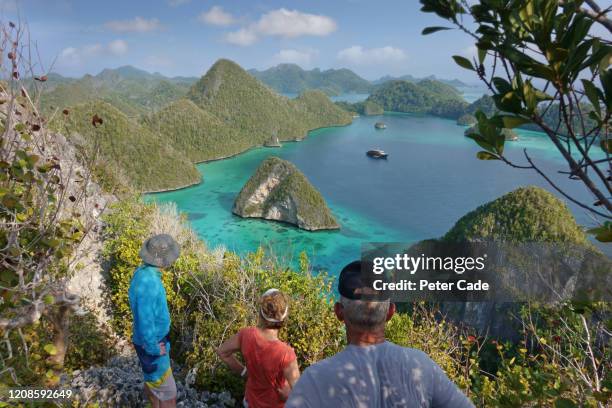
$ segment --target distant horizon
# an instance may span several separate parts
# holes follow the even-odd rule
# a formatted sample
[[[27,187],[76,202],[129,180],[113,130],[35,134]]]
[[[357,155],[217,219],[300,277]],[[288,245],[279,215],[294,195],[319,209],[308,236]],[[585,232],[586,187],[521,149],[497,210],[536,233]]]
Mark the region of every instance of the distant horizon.
[[[419,76],[408,72],[403,74],[396,75],[386,74],[372,79],[360,75],[352,69],[347,67],[322,68],[318,67],[307,68],[295,63],[280,63],[262,69],[260,68],[249,68],[241,66],[247,72],[255,70],[260,72],[283,65],[291,65],[296,66],[305,71],[309,71],[318,70],[322,72],[333,70],[341,70],[346,69],[354,73],[360,77],[370,82],[374,82],[387,77],[398,78],[405,76],[411,76],[417,79],[423,79],[433,77],[438,80],[450,81],[457,80],[471,87],[484,86],[476,81],[472,82],[454,77],[445,77],[434,74],[426,76]],[[124,64],[113,67],[107,67],[100,69],[97,73],[88,72],[79,76],[67,75],[53,70],[48,73],[58,75],[64,78],[73,79],[80,79],[86,76],[96,76],[107,70],[118,70],[122,68],[132,68],[146,73],[152,75],[159,75],[165,78],[173,79],[176,78],[201,78],[212,67],[213,63],[200,74],[186,75],[168,75],[158,71],[153,71],[131,64]],[[229,59],[221,57],[216,61],[223,59]]]

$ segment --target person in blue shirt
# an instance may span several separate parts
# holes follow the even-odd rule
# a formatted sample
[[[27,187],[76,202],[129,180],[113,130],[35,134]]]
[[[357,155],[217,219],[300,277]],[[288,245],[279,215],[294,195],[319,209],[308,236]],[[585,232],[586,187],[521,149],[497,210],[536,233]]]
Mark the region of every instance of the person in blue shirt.
[[[136,269],[130,283],[128,293],[130,305],[133,317],[133,331],[132,340],[143,371],[145,384],[145,392],[153,408],[169,408],[176,407],[176,384],[171,370],[169,357],[170,345],[169,337],[170,319],[166,297],[166,292],[161,279],[161,269],[170,267],[179,256],[180,250],[178,245],[172,237],[166,234],[161,234],[152,237],[145,241],[139,254],[143,261],[143,265]]]

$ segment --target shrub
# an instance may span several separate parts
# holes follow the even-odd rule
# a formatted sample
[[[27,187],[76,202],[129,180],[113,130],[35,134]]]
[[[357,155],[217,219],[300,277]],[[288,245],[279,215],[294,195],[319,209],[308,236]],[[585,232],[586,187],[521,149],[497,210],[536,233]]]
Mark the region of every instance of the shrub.
[[[114,340],[110,328],[101,326],[95,315],[91,311],[84,314],[75,315],[71,318],[70,331],[70,340],[68,344],[65,364],[68,371],[80,369],[85,369],[91,366],[97,366],[105,364],[115,353]]]
[[[416,304],[411,306],[411,311],[396,313],[387,325],[386,336],[388,340],[402,346],[418,349],[426,353],[445,371],[447,375],[463,389],[469,388],[470,382],[470,374],[474,374],[474,370],[470,371],[468,357],[472,343],[461,341],[468,337],[453,324],[441,318],[435,309],[424,304]],[[476,373],[478,369],[476,364],[474,368]]]
[[[196,372],[197,384],[211,390],[232,390],[238,395],[243,384],[218,359],[215,350],[220,344],[243,327],[257,323],[257,300],[263,291],[271,287],[277,287],[291,296],[291,309],[288,323],[281,333],[281,338],[289,342],[295,349],[302,368],[337,352],[343,343],[342,329],[332,312],[331,281],[325,275],[314,276],[309,273],[307,259],[302,255],[300,271],[283,268],[260,250],[241,258],[236,253],[226,252],[220,262],[214,251],[208,251],[200,241],[192,241],[193,234],[182,220],[179,225],[159,221],[164,218],[163,209],[132,200],[118,203],[107,217],[105,253],[110,265],[109,282],[113,313],[113,325],[118,332],[128,338],[131,334],[131,316],[127,292],[133,271],[141,263],[137,253],[143,241],[153,231],[157,233],[172,230],[181,246],[181,255],[175,264],[163,276],[172,321],[171,336],[173,343],[172,356]],[[166,217],[173,217],[170,210]]]
[[[132,201],[119,203],[108,217],[106,253],[111,265],[111,290],[115,315],[114,325],[129,336],[131,320],[127,298],[127,289],[131,275],[139,263],[138,252],[143,239],[153,232],[172,232],[181,245],[181,257],[164,277],[172,321],[172,357],[193,373],[197,385],[211,391],[229,390],[239,398],[244,387],[242,380],[230,372],[214,353],[217,347],[243,327],[257,324],[257,300],[263,291],[274,286],[290,296],[290,311],[287,323],[279,335],[295,349],[301,369],[341,350],[345,343],[344,328],[335,318],[332,308],[333,298],[332,281],[325,275],[312,276],[306,254],[300,254],[297,270],[283,266],[261,249],[243,256],[230,252],[211,251],[202,244],[174,208],[161,208]],[[514,345],[474,336],[443,319],[431,305],[416,304],[392,318],[387,327],[387,338],[400,345],[423,350],[467,393],[477,406],[515,407],[520,406],[593,406],[611,396],[609,335],[601,328],[609,323],[609,308],[593,318],[580,315],[580,310],[563,305],[546,308],[535,306],[522,313],[524,341]]]

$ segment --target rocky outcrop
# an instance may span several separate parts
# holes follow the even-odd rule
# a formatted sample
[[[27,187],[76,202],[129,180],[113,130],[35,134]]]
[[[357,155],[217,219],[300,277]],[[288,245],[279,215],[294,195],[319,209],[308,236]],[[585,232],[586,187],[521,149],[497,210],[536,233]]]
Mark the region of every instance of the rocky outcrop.
[[[263,162],[242,189],[235,201],[232,212],[237,215],[248,218],[260,218],[285,222],[295,225],[300,228],[311,231],[340,228],[319,191],[314,188],[302,173],[291,163],[276,157],[270,157]]]
[[[104,366],[74,371],[70,377],[64,379],[64,385],[75,391],[74,401],[78,406],[125,407],[138,407],[147,405],[147,401],[143,391],[143,377],[136,355],[114,357]],[[235,406],[235,401],[228,392],[216,393],[205,391],[200,392],[190,385],[194,373],[189,373],[185,379],[175,374],[175,379],[177,387],[177,407],[210,407],[219,408]],[[179,370],[173,364],[173,371],[178,374]]]
[[[271,140],[266,141],[264,144],[265,147],[282,147],[282,145],[279,140],[278,136],[275,134],[269,139]]]

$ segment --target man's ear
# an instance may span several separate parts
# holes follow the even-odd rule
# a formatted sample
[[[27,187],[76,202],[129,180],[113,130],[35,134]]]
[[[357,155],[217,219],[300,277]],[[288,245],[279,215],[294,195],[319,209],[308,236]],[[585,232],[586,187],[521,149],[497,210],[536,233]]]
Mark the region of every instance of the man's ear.
[[[341,303],[340,302],[336,302],[334,306],[334,311],[336,316],[339,321],[344,322],[344,318],[343,307]]]
[[[396,311],[396,306],[395,304],[391,302],[387,313],[386,321],[388,321],[392,318]]]

